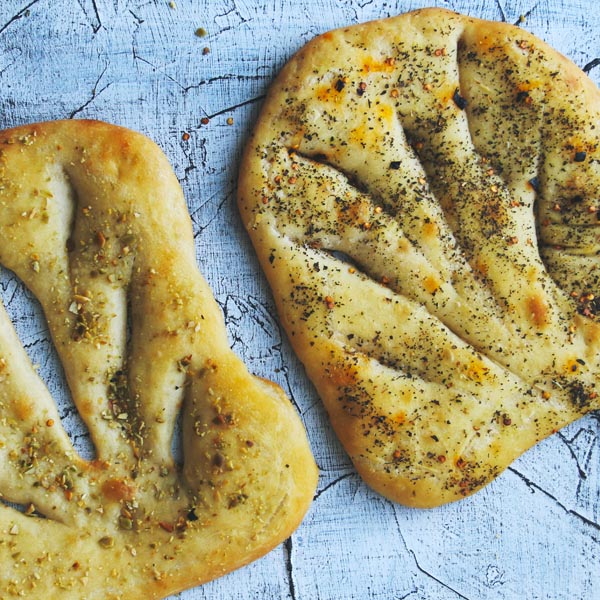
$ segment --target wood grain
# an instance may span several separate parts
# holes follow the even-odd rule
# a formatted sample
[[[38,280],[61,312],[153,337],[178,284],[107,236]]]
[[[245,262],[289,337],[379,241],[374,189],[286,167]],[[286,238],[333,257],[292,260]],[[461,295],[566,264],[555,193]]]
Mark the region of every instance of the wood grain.
[[[541,37],[587,71],[596,84],[600,81],[600,11],[595,3],[583,0],[453,1],[276,0],[260,3],[247,0],[176,0],[172,6],[169,0],[6,0],[0,4],[0,128],[42,120],[64,118],[96,118],[133,128],[154,138],[169,156],[183,187],[192,217],[199,264],[224,312],[231,343],[255,373],[276,380],[290,394],[304,420],[321,472],[319,489],[306,520],[290,540],[256,563],[200,588],[177,595],[183,600],[284,598],[296,600],[400,600],[600,598],[600,417],[595,413],[566,428],[522,456],[503,476],[472,498],[432,511],[410,510],[385,501],[362,484],[331,431],[320,403],[274,318],[273,302],[240,222],[234,202],[239,156],[270,81],[289,57],[312,37],[331,28],[391,15],[432,4],[485,18],[515,23]],[[3,272],[0,293],[25,346],[59,404],[61,416],[81,453],[93,456],[86,431],[73,408],[37,305],[10,273]],[[203,38],[194,33],[200,26],[208,32]]]

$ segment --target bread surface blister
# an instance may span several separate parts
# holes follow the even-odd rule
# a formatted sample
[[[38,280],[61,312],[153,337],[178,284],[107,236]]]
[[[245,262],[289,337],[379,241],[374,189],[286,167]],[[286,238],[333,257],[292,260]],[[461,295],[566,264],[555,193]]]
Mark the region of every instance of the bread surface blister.
[[[272,85],[244,157],[240,172],[239,207],[275,297],[281,321],[328,411],[333,426],[363,479],[384,496],[408,505],[430,507],[465,497],[488,483],[530,446],[598,406],[599,347],[598,300],[600,233],[600,94],[592,82],[572,63],[522,28],[470,18],[443,10],[430,9],[325,33],[302,48],[289,62]]]
[[[0,264],[14,272],[40,301],[74,401],[96,447],[93,461],[78,456],[61,422],[56,405],[23,349],[4,309],[0,304],[0,494],[5,503],[0,502],[0,597],[114,599],[159,598],[210,580],[260,557],[291,534],[310,505],[316,484],[317,472],[300,419],[279,386],[253,376],[229,348],[222,315],[196,264],[192,228],[181,189],[165,155],[147,137],[118,127],[92,121],[64,121],[31,125],[0,132]],[[177,420],[181,422],[182,466],[175,463],[170,449]]]

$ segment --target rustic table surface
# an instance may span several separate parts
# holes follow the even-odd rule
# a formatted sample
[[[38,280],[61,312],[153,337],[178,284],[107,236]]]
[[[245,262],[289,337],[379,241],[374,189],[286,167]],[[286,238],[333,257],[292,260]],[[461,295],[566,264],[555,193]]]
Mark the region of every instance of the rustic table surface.
[[[600,8],[597,2],[557,0],[451,0],[435,2],[416,0],[270,0],[266,2],[235,0],[2,0],[0,7],[0,128],[44,120],[89,118],[105,120],[143,132],[155,140],[168,155],[186,195],[194,227],[198,262],[224,312],[232,346],[254,372],[277,381],[289,393],[303,419],[322,474],[313,505],[300,528],[288,541],[257,562],[213,582],[177,595],[181,600],[271,598],[306,600],[353,599],[589,599],[600,598],[600,417],[595,413],[559,432],[522,456],[497,480],[475,496],[449,506],[427,511],[403,508],[381,498],[362,483],[330,429],[322,406],[275,319],[273,302],[239,218],[235,204],[237,170],[241,151],[273,76],[299,47],[327,29],[392,15],[431,4],[490,19],[514,23],[540,36],[600,81]],[[58,401],[63,420],[81,453],[90,455],[88,436],[65,392],[45,325],[29,295],[9,273],[2,273],[0,292],[23,342]]]

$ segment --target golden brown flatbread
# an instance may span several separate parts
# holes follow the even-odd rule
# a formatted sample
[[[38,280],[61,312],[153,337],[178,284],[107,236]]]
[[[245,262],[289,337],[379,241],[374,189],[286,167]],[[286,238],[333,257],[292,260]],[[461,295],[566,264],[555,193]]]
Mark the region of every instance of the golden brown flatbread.
[[[222,315],[196,264],[192,228],[180,186],[164,154],[148,138],[125,129],[92,121],[63,121],[24,126],[0,133],[0,263],[17,274],[41,303],[76,406],[89,429],[97,453],[89,462],[78,456],[62,426],[55,403],[27,357],[3,308],[0,312],[0,492],[4,500],[23,505],[24,511],[0,502],[0,597],[112,599],[159,598],[214,578],[258,558],[292,533],[311,503],[317,473],[300,420],[280,387],[251,375],[229,348]],[[171,440],[180,410],[184,464],[176,466],[171,453]]]
[[[478,20],[437,8],[325,33],[308,44],[290,60],[272,86],[244,155],[239,182],[239,207],[274,294],[283,326],[324,402],[336,432],[364,480],[384,495],[403,504],[429,507],[464,497],[491,481],[528,447],[598,406],[599,325],[600,93],[576,66],[520,27]]]

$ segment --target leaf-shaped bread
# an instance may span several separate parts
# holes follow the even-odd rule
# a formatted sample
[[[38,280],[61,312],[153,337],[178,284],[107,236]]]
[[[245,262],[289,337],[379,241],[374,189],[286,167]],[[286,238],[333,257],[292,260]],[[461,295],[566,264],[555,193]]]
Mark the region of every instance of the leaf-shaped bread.
[[[250,375],[229,347],[222,315],[196,264],[192,228],[180,186],[164,154],[146,137],[119,127],[92,121],[63,121],[25,126],[0,133],[0,263],[18,275],[41,303],[77,409],[88,426],[97,454],[89,463],[77,455],[60,421],[55,403],[29,361],[3,308],[0,313],[0,490],[3,499],[27,507],[23,512],[0,502],[0,596],[24,595],[28,598],[159,598],[221,575],[264,554],[293,532],[310,504],[316,483],[316,470],[300,420],[279,386]],[[175,465],[171,452],[171,440],[180,410],[184,465]]]
[[[310,42],[289,61],[271,88],[240,168],[239,207],[275,297],[281,321],[325,404],[335,430],[363,478],[382,494],[403,504],[427,507],[458,499],[486,485],[531,445],[598,406],[599,327],[597,322],[600,236],[600,93],[576,66],[521,28],[469,18],[443,10],[429,9],[327,33]]]

